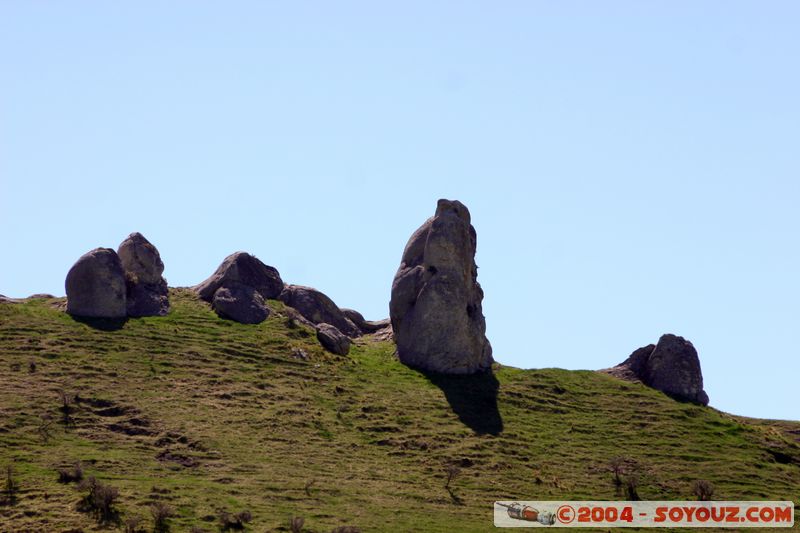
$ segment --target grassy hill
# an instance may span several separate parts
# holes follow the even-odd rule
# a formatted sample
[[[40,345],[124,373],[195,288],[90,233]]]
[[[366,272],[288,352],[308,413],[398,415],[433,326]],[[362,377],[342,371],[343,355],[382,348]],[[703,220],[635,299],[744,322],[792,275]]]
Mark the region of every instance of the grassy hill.
[[[251,512],[249,531],[287,530],[290,517],[303,517],[306,531],[326,532],[346,524],[364,531],[492,531],[492,501],[499,499],[622,499],[608,465],[618,456],[625,476],[635,474],[642,499],[691,499],[695,480],[710,480],[716,488],[715,499],[768,499],[800,501],[800,423],[746,419],[670,399],[656,391],[594,372],[554,369],[524,370],[497,366],[493,376],[453,377],[428,376],[401,365],[393,356],[393,344],[363,338],[345,358],[324,353],[310,330],[294,326],[281,313],[282,303],[269,302],[276,312],[264,323],[252,327],[220,319],[188,290],[171,290],[172,312],[166,317],[131,319],[124,323],[81,323],[59,309],[62,299],[33,299],[17,304],[0,304],[0,468],[11,464],[18,487],[13,504],[0,503],[0,531],[91,531],[120,527],[132,516],[143,516],[147,532],[154,528],[149,505],[163,501],[175,509],[170,531],[188,531],[193,527],[218,532],[221,513]],[[120,490],[113,522],[100,524],[94,514],[79,510],[84,491],[74,483],[60,483],[57,471],[81,461],[84,473]]]

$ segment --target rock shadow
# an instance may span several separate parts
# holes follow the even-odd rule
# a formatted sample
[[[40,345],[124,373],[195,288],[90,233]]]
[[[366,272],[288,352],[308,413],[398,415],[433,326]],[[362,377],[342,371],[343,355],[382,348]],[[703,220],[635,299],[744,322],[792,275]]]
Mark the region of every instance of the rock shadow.
[[[429,372],[419,370],[427,379],[442,390],[450,406],[459,419],[463,423],[479,434],[499,435],[503,429],[503,421],[499,412],[497,401],[499,383],[491,370],[470,375],[451,375]]]
[[[128,319],[127,317],[117,318],[107,318],[85,317],[70,315],[73,320],[87,325],[95,329],[105,331],[116,331],[123,328]]]

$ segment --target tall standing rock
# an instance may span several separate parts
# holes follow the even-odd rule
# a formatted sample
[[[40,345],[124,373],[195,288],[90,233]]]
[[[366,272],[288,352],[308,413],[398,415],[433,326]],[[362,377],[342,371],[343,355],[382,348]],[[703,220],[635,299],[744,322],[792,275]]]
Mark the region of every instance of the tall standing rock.
[[[703,389],[703,379],[698,354],[692,343],[682,337],[671,334],[663,334],[656,345],[650,344],[633,352],[623,363],[604,371],[610,374],[627,380],[638,380],[648,386],[661,391],[677,399],[707,405],[710,399]]]
[[[474,260],[476,249],[476,235],[468,209],[461,202],[439,199],[435,215],[414,232],[406,245],[399,268],[393,280],[390,305],[390,317],[400,360],[407,365],[431,371],[452,374],[468,374],[489,369],[493,361],[491,345],[485,335],[485,319],[482,312],[483,292],[477,280],[477,266]]]
[[[113,249],[105,248],[97,248],[81,256],[68,272],[65,282],[65,286],[67,297],[67,312],[75,316],[97,318],[123,318],[127,316],[127,303],[125,273],[118,255]]]
[[[155,246],[139,233],[135,232],[129,235],[120,245],[117,252],[125,272],[127,287],[127,315],[133,317],[166,315],[169,311],[168,288],[167,283],[163,276],[164,266],[159,253]]]

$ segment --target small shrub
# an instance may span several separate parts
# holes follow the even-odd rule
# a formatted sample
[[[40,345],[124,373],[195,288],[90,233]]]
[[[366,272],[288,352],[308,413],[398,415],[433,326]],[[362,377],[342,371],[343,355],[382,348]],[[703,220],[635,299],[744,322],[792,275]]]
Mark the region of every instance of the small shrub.
[[[48,443],[52,437],[52,433],[51,428],[53,421],[47,416],[43,416],[40,421],[37,427],[37,432],[44,445]]]
[[[169,531],[169,525],[168,520],[175,516],[174,508],[162,502],[157,502],[151,505],[150,509],[154,522],[154,531],[158,533]]]
[[[58,482],[62,483],[80,482],[83,478],[84,474],[81,462],[77,462],[74,466],[62,468],[58,469],[59,478]]]
[[[446,479],[445,488],[449,490],[451,483],[461,474],[461,470],[458,466],[454,465],[449,465],[446,469],[447,478]]]
[[[19,490],[19,485],[14,477],[14,473],[13,466],[9,464],[6,468],[6,477],[4,487],[4,491],[7,503],[10,505],[14,504],[16,500],[16,495]]]
[[[292,517],[289,522],[289,528],[292,533],[302,533],[303,528],[304,524],[304,518],[300,517]]]
[[[699,501],[709,501],[713,498],[715,490],[714,485],[710,482],[706,480],[696,480],[693,485],[693,492]]]
[[[133,516],[126,518],[124,523],[125,529],[125,533],[140,533],[143,531],[141,525],[143,521],[142,517],[138,516]]]
[[[73,411],[73,406],[75,399],[75,395],[67,392],[63,389],[59,389],[58,393],[61,405],[59,408],[62,414],[62,422],[65,427],[72,425],[72,419],[70,416]]]
[[[72,408],[75,398],[75,394],[66,392],[64,389],[59,389],[58,392],[59,398],[61,405],[59,409],[64,413],[68,414],[72,412]]]
[[[119,492],[116,488],[98,481],[94,476],[86,477],[79,485],[79,489],[88,491],[81,503],[81,510],[94,513],[99,522],[103,523],[111,521],[115,519],[117,514],[114,505],[119,496]]]
[[[35,361],[36,360],[30,360],[28,365],[28,369],[29,373],[35,373],[37,369],[37,365]]]
[[[639,501],[640,499],[637,489],[639,484],[638,476],[635,474],[631,474],[626,476],[624,480],[626,496],[627,500],[632,501]]]
[[[221,511],[219,518],[222,531],[239,530],[243,530],[246,524],[252,520],[252,514],[246,510],[236,514],[233,514],[226,511]]]
[[[623,485],[622,476],[624,469],[625,461],[623,457],[619,456],[611,459],[609,463],[609,468],[612,472],[614,485],[618,488]]]

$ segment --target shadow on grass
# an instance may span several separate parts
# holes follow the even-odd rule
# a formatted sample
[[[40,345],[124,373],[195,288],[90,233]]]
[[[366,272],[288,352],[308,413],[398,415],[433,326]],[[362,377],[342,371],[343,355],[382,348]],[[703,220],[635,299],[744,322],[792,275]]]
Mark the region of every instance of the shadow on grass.
[[[419,371],[432,383],[441,389],[454,412],[463,423],[479,434],[486,434],[497,435],[503,431],[503,422],[498,409],[497,398],[499,387],[499,382],[491,371],[484,372],[471,375],[450,375]]]
[[[105,331],[116,331],[123,328],[128,319],[127,317],[119,318],[106,318],[84,317],[73,315],[69,315],[76,321],[85,324],[95,329]]]

